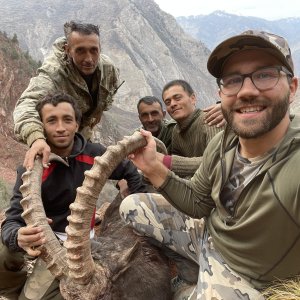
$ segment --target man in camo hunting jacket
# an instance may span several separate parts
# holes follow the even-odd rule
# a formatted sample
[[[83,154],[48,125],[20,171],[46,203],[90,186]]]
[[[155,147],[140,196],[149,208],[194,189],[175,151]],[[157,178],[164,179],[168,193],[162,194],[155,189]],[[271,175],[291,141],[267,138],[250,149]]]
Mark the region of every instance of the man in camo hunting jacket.
[[[54,43],[53,48],[53,53],[45,59],[44,63],[38,71],[38,75],[32,78],[27,88],[23,93],[17,103],[13,114],[15,126],[15,133],[18,139],[28,144],[30,148],[26,155],[24,166],[31,169],[36,154],[43,154],[43,164],[47,164],[50,151],[45,139],[42,123],[35,108],[37,102],[49,93],[60,91],[67,93],[76,99],[83,115],[80,131],[88,140],[91,136],[92,128],[100,121],[103,111],[109,109],[114,99],[113,98],[119,86],[119,72],[110,59],[101,53],[99,27],[92,24],[82,23],[71,21],[64,24],[65,37],[58,38]]]

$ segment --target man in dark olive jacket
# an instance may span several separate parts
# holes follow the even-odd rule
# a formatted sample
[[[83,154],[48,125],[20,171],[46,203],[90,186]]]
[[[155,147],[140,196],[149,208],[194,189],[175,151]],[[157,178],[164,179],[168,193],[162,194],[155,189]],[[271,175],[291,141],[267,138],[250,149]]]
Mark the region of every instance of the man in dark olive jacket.
[[[51,152],[55,154],[51,164],[43,171],[41,191],[45,211],[51,227],[59,239],[63,241],[66,239],[65,228],[68,224],[67,217],[70,213],[69,206],[75,199],[76,193],[76,188],[82,185],[85,171],[91,169],[95,157],[103,154],[107,150],[103,145],[87,142],[84,137],[77,132],[80,123],[81,113],[74,99],[66,94],[59,93],[46,96],[36,107],[42,120],[47,141],[51,148]],[[10,208],[6,211],[6,218],[1,228],[2,245],[0,243],[0,292],[6,295],[11,299],[17,298],[26,280],[26,272],[22,270],[24,262],[24,256],[26,252],[31,256],[38,256],[41,252],[35,248],[41,245],[46,241],[41,227],[27,227],[25,222],[21,215],[23,210],[20,204],[22,197],[20,190],[22,183],[21,177],[26,169],[19,167]],[[145,188],[135,167],[130,161],[124,160],[114,171],[110,178],[115,180],[126,179],[130,193],[145,192]],[[45,295],[34,296],[34,299],[63,299],[59,293],[58,282],[54,280],[49,290],[45,289]],[[24,289],[19,299],[33,299],[29,292]],[[91,236],[93,236],[94,216],[91,216]]]

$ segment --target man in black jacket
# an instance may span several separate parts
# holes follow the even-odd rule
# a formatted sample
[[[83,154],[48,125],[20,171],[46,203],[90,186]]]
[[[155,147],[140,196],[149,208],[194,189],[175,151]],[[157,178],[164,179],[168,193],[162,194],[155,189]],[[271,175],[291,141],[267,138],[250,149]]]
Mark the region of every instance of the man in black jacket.
[[[42,120],[47,141],[56,157],[51,163],[48,168],[44,169],[42,180],[42,198],[47,218],[49,218],[50,225],[57,236],[62,241],[66,239],[65,228],[68,222],[66,217],[70,214],[69,205],[75,200],[76,188],[82,185],[85,171],[91,169],[95,157],[103,154],[107,150],[104,146],[88,142],[77,132],[80,123],[81,113],[74,99],[66,94],[59,93],[54,95],[47,95],[36,107]],[[19,187],[23,184],[21,177],[26,169],[19,167],[10,208],[6,211],[6,219],[2,225],[1,230],[2,245],[0,242],[0,293],[5,295],[12,299],[16,299],[21,291],[26,280],[26,272],[22,270],[25,253],[34,257],[41,253],[35,248],[45,243],[45,237],[41,227],[27,227],[25,222],[21,216],[23,210],[20,204],[22,197]],[[115,180],[126,179],[130,193],[145,192],[145,187],[142,183],[141,178],[133,164],[125,159],[114,171],[110,178]],[[63,299],[59,293],[58,282],[54,281],[44,296],[39,296],[39,299]],[[34,299],[27,295],[23,290],[19,299]],[[91,236],[93,236],[94,216],[91,216]]]

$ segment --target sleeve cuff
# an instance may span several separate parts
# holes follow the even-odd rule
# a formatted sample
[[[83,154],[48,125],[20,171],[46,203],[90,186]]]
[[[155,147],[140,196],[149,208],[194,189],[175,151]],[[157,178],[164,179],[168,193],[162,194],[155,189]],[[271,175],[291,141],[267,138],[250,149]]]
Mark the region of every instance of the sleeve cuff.
[[[18,245],[17,236],[19,228],[17,228],[11,235],[9,242],[9,243],[8,247],[10,251],[19,252],[24,252],[24,249],[20,248]]]
[[[183,157],[175,155],[172,155],[172,171],[177,175],[181,177],[192,177],[196,171],[199,167],[202,161],[202,157]]]
[[[163,163],[169,170],[171,169],[172,161],[172,156],[170,155],[165,155],[163,159]]]
[[[31,147],[31,146],[35,141],[39,139],[43,139],[46,140],[46,139],[43,133],[38,131],[36,131],[32,133],[27,137],[26,141],[28,146]]]

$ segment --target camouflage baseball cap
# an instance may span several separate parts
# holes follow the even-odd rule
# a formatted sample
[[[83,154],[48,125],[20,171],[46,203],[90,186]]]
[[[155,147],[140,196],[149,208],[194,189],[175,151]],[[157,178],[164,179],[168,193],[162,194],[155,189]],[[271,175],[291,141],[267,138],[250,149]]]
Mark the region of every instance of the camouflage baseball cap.
[[[262,31],[249,30],[239,34],[241,35],[234,36],[224,41],[217,46],[212,52],[208,60],[207,65],[208,70],[214,77],[219,78],[221,75],[222,70],[225,62],[232,54],[242,50],[261,49],[268,52],[274,56],[294,75],[294,68],[290,50],[289,46],[287,42],[283,37],[273,34]]]

